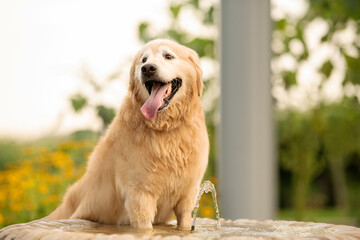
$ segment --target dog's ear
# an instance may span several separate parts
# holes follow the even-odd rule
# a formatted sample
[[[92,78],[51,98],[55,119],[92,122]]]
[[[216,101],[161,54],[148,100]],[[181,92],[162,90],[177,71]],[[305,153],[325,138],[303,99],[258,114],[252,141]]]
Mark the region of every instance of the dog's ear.
[[[131,91],[133,91],[135,86],[134,87],[135,81],[135,70],[136,66],[139,61],[140,55],[142,53],[138,52],[135,56],[131,66],[130,72],[129,89]]]
[[[190,52],[189,59],[193,65],[196,73],[196,84],[198,95],[199,96],[201,96],[203,89],[202,74],[202,70],[200,67],[200,61],[198,55],[194,50],[190,49]]]

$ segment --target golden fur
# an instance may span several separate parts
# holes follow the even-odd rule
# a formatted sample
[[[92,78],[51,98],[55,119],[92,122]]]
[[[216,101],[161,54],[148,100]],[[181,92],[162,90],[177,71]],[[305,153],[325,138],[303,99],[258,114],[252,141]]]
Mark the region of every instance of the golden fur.
[[[152,223],[166,223],[175,212],[179,227],[189,228],[191,221],[191,216],[199,186],[208,162],[209,145],[204,116],[200,100],[202,89],[202,72],[199,66],[199,58],[193,50],[168,40],[155,40],[146,44],[136,55],[131,68],[130,75],[129,91],[117,115],[109,127],[106,134],[102,137],[89,158],[87,170],[83,177],[70,187],[67,191],[60,206],[47,217],[51,219],[86,219],[107,224],[128,224],[136,228],[152,228]],[[147,57],[147,62],[156,63],[164,78],[180,77],[183,81],[181,87],[165,109],[157,113],[156,118],[152,121],[145,118],[139,110],[149,96],[144,85],[140,80],[142,61],[145,53]],[[168,52],[176,56],[170,60],[163,57]]]

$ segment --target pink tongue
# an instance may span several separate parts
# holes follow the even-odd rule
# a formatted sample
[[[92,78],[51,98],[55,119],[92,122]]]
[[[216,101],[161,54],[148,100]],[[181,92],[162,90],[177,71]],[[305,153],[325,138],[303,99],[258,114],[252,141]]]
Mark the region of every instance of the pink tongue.
[[[158,83],[154,83],[150,96],[141,108],[141,111],[144,116],[149,120],[154,120],[156,116],[158,110],[163,104],[162,100],[165,93],[168,87],[168,83],[162,86]]]

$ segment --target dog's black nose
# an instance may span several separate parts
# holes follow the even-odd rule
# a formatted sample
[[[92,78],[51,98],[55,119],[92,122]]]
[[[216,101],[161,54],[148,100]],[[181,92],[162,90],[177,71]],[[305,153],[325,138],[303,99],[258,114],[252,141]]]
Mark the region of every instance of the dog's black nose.
[[[157,66],[155,64],[150,63],[143,65],[141,68],[142,74],[146,76],[147,77],[153,76],[156,72],[157,70]]]

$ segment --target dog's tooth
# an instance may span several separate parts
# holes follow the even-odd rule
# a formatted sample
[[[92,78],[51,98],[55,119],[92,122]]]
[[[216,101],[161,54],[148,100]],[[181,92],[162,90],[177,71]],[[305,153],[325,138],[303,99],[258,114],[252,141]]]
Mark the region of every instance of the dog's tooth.
[[[171,88],[172,90],[171,82],[167,85],[169,85],[167,91],[167,96],[171,94]]]

